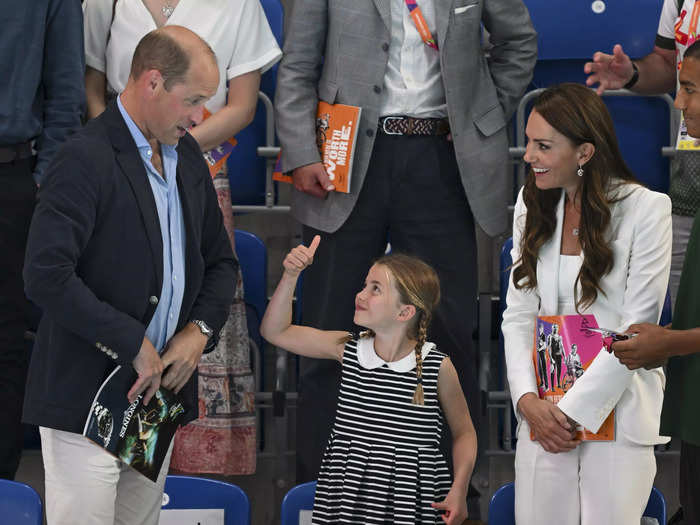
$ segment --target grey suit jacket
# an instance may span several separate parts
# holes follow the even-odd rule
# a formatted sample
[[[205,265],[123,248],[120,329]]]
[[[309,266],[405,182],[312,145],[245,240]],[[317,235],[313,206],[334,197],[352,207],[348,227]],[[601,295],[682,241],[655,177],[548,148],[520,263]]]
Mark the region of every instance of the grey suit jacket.
[[[315,116],[318,99],[363,107],[350,194],[331,193],[324,200],[293,190],[292,213],[302,223],[323,231],[333,232],[343,224],[354,207],[365,177],[376,133],[382,85],[387,65],[391,23],[390,0],[295,0],[278,75],[276,101],[276,126],[282,149],[282,168],[285,172],[321,160],[315,144]],[[494,235],[506,230],[509,183],[506,124],[531,78],[536,58],[536,34],[522,0],[442,0],[436,3],[438,25],[437,36],[450,124],[463,185],[476,220],[487,233]],[[488,60],[481,47],[481,23],[489,32],[492,46]]]

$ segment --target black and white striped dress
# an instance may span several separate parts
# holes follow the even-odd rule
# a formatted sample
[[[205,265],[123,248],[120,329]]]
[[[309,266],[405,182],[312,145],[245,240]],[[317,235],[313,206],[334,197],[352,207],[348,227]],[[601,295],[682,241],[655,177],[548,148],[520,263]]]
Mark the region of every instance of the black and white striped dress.
[[[312,524],[397,524],[442,523],[440,516],[429,504],[445,498],[452,483],[445,459],[438,448],[443,425],[443,414],[438,401],[437,382],[440,366],[445,355],[437,351],[431,342],[423,346],[423,381],[425,404],[421,406],[411,403],[416,386],[415,355],[411,354],[396,362],[386,363],[375,354],[373,338],[364,338],[346,343],[343,356],[341,382],[336,418],[320,469],[312,520]]]

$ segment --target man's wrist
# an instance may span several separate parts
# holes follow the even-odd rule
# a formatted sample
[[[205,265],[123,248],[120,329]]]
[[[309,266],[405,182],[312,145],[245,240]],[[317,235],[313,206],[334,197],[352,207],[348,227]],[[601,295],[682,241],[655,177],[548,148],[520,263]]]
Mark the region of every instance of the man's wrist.
[[[632,62],[633,73],[631,78],[630,79],[623,87],[625,89],[630,89],[638,82],[639,78],[639,71],[638,67],[635,62]]]
[[[214,340],[214,331],[205,321],[201,320],[191,320],[188,324],[192,330],[197,332],[202,335],[205,340],[204,349],[210,348],[210,347]]]

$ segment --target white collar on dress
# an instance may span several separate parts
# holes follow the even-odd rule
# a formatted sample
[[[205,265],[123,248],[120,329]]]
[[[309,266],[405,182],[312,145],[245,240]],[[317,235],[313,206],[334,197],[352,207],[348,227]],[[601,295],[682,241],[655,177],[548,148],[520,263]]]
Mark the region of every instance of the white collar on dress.
[[[415,352],[412,352],[398,361],[388,362],[379,357],[374,348],[374,337],[366,337],[358,339],[357,350],[358,360],[360,365],[366,369],[373,369],[378,368],[386,364],[388,368],[396,372],[403,373],[413,370],[416,366]],[[422,348],[421,355],[424,360],[430,351],[436,348],[435,344],[431,342],[425,342]]]

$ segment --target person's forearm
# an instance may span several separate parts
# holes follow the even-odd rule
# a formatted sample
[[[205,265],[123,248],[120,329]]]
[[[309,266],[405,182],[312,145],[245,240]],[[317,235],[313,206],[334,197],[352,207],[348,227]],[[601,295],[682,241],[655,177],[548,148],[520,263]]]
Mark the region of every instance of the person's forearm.
[[[191,134],[198,142],[202,151],[207,151],[218,146],[232,137],[252,122],[257,106],[260,81],[260,70],[255,70],[232,78],[228,82],[227,104],[197,126],[190,130]]]
[[[291,325],[292,319],[292,302],[298,276],[294,276],[285,271],[268,305],[260,327],[261,335],[267,340],[274,344],[277,336],[285,331]]]
[[[666,93],[675,90],[676,84],[676,71],[673,63],[672,63],[657,53],[653,52],[640,60],[633,60],[639,71],[639,78],[635,85],[630,90],[642,94],[651,94]]]
[[[466,432],[454,440],[452,453],[453,457],[454,473],[454,478],[452,488],[458,490],[463,491],[466,499],[467,491],[475,463],[477,450],[477,439],[475,431]]]
[[[687,330],[669,330],[667,334],[665,345],[669,356],[680,356],[692,354],[700,352],[700,327]]]
[[[106,79],[104,73],[88,66],[87,65],[85,73],[85,87],[87,103],[87,115],[89,119],[99,116],[106,108]]]
[[[251,111],[249,107],[230,106],[226,106],[215,113],[201,123],[190,130],[191,135],[196,139],[202,151],[207,151],[218,146],[236,134],[252,122],[255,112],[255,106]]]

